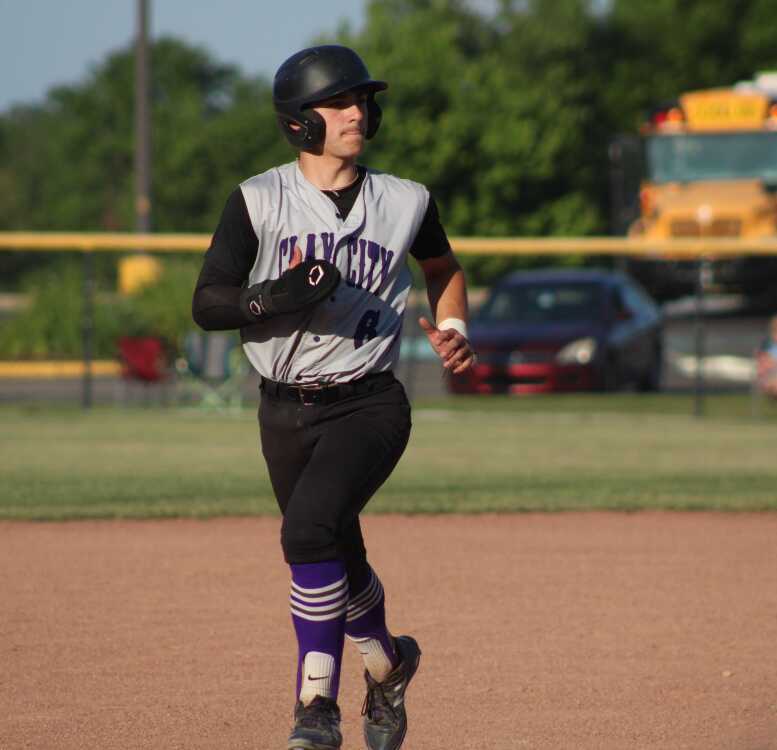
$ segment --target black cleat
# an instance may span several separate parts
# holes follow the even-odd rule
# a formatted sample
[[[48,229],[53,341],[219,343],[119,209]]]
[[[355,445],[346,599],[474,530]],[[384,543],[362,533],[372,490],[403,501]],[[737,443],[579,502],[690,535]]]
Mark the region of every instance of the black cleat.
[[[395,639],[395,644],[401,663],[379,684],[366,672],[367,693],[362,711],[364,718],[364,737],[368,750],[398,750],[403,743],[407,729],[407,719],[404,704],[404,696],[410,681],[418,668],[421,652],[416,641],[411,636],[401,636]]]
[[[301,702],[297,703],[294,711],[295,725],[287,744],[287,750],[340,750],[342,743],[342,736],[340,730],[340,711],[335,701],[321,696],[317,696],[306,706]]]

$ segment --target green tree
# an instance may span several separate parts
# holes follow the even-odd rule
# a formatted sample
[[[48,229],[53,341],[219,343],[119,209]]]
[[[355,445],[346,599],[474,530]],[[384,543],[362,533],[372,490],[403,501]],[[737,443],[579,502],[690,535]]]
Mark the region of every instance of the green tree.
[[[773,22],[777,9],[776,0],[657,0],[649,4],[635,0],[613,0],[612,7],[600,32],[596,47],[603,85],[600,96],[603,111],[608,115],[608,125],[616,129],[635,132],[639,122],[651,107],[675,99],[682,92],[696,89],[730,86],[741,80],[750,80],[758,70],[777,67],[777,29]]]
[[[130,231],[134,228],[133,135],[133,52],[129,47],[111,54],[80,83],[53,88],[42,103],[14,108],[0,116],[0,230]],[[152,47],[152,228],[157,231],[213,231],[229,191],[245,178],[291,156],[275,125],[269,84],[262,78],[246,78],[236,68],[216,62],[207,52],[173,39],[161,38]],[[9,288],[24,270],[48,262],[39,254],[1,253],[0,276],[4,288]]]
[[[130,230],[134,227],[133,140],[133,55],[130,47],[112,54],[81,83],[54,88],[40,105],[16,108],[0,117],[0,152],[3,156],[0,185],[7,186],[9,198],[0,202],[0,229]],[[158,231],[211,231],[228,192],[242,179],[276,162],[283,146],[274,124],[269,85],[262,78],[247,79],[234,67],[219,63],[203,50],[166,37],[152,44],[152,225]]]
[[[489,29],[482,19],[461,2],[433,2],[429,0],[385,0],[369,4],[365,28],[357,35],[342,35],[337,41],[354,46],[364,57],[373,73],[389,82],[389,90],[379,98],[385,112],[380,135],[370,146],[365,159],[375,167],[420,181],[429,186],[445,211],[446,224],[461,232],[465,219],[457,219],[452,205],[461,190],[466,190],[477,167],[477,155],[474,148],[478,120],[466,104],[478,82],[477,62],[490,43]]]
[[[597,167],[600,156],[588,146],[597,133],[593,119],[596,89],[595,58],[586,51],[594,21],[587,4],[576,0],[549,0],[545,2],[506,3],[493,19],[473,12],[468,3],[427,0],[374,0],[369,6],[365,28],[357,34],[343,32],[337,39],[356,48],[366,57],[372,73],[389,81],[390,89],[380,96],[385,112],[381,135],[370,147],[367,157],[373,166],[424,182],[439,202],[444,223],[450,234],[489,236],[514,235],[585,234],[602,229],[604,220]],[[478,282],[526,261],[504,258],[465,258],[470,274]]]

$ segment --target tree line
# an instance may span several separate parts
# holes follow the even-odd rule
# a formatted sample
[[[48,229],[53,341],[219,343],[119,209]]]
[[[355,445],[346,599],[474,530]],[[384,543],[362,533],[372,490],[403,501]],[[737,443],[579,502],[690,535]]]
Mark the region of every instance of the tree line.
[[[313,42],[340,42],[356,48],[374,75],[391,83],[380,99],[385,114],[381,130],[364,155],[365,164],[426,183],[437,200],[449,235],[492,236],[588,235],[608,232],[607,144],[616,133],[635,132],[646,110],[689,89],[729,85],[777,65],[777,0],[610,0],[502,0],[490,14],[463,0],[370,0],[362,28],[344,26]],[[0,112],[0,230],[131,230],[133,226],[133,53],[130,47],[113,52],[82,81],[50,90],[44,100]],[[155,231],[213,232],[227,194],[244,178],[294,157],[276,126],[271,100],[271,81],[223,63],[205,50],[174,38],[159,38],[152,45],[152,221]],[[466,259],[476,280],[486,280],[517,261],[492,258]]]

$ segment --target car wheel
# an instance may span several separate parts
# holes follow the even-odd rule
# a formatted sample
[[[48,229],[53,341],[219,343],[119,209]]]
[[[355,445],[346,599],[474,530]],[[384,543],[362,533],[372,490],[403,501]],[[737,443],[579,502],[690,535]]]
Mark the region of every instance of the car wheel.
[[[663,365],[663,359],[661,349],[657,348],[654,353],[652,359],[649,369],[643,375],[638,383],[639,390],[643,392],[656,392],[661,389],[661,385]]]

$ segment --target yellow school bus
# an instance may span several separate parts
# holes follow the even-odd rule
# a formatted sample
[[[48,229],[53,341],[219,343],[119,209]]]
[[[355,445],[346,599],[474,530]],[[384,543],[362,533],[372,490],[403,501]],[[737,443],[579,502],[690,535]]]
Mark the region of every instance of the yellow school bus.
[[[693,91],[651,111],[639,130],[642,152],[642,180],[639,192],[639,215],[628,227],[628,235],[643,238],[731,237],[752,238],[777,235],[777,72],[759,74],[754,80],[728,88]],[[777,259],[744,256],[733,260],[718,261],[712,264],[710,281],[713,288],[753,293],[774,290],[777,283]],[[692,291],[697,277],[695,263],[656,256],[630,262],[629,270],[660,298],[668,298]]]

